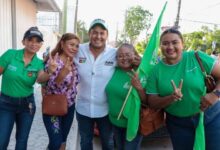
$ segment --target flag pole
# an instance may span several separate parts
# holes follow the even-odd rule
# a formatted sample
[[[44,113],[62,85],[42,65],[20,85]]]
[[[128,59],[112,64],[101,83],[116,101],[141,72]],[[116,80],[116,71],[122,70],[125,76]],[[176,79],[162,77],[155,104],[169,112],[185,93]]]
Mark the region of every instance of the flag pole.
[[[117,118],[117,120],[119,120],[121,116],[125,106],[127,102],[129,96],[132,90],[132,86],[130,86],[128,93],[124,102],[121,109],[119,114]]]
[[[126,104],[131,93],[133,88],[132,89],[132,85],[129,90],[127,96],[126,94],[126,98],[124,102],[117,118],[117,120],[119,120],[121,116]],[[160,27],[161,21],[162,16],[167,4],[167,3],[166,1],[159,17],[153,32],[153,36],[157,31],[159,25]],[[152,36],[149,42],[151,44],[148,44],[147,48],[145,50],[144,54],[145,56],[145,52],[146,53],[149,46],[150,45],[152,44],[152,41],[154,45],[155,43],[158,47],[157,41],[156,40],[156,44],[155,41],[154,37],[155,38],[154,36],[153,39],[152,40]],[[141,63],[138,68],[138,71],[137,71],[139,75],[140,66],[142,66],[144,65],[142,64],[147,62],[143,62],[144,57],[145,58],[143,55],[143,59],[142,59]],[[157,36],[156,38],[158,38]],[[149,61],[148,63],[150,63]]]

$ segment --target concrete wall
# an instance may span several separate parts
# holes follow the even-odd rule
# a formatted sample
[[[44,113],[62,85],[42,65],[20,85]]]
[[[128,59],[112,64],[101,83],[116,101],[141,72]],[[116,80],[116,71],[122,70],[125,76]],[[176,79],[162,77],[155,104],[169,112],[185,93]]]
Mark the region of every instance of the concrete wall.
[[[12,29],[11,12],[11,0],[0,0],[0,55],[7,49],[12,46],[12,32],[11,27]]]
[[[23,48],[23,46],[21,42],[23,38],[24,32],[29,28],[32,26],[36,26],[36,15],[37,11],[36,4],[31,0],[16,0],[16,33],[17,41],[16,39],[17,44],[17,48]]]

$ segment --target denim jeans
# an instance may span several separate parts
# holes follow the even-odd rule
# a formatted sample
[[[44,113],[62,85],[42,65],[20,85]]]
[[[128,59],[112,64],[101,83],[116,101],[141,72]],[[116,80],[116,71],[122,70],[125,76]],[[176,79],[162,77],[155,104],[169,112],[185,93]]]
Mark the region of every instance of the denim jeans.
[[[79,131],[81,139],[80,143],[81,147],[81,150],[93,150],[93,146],[92,142],[94,134],[94,126],[95,122],[96,122],[100,135],[102,147],[102,150],[112,150],[114,149],[113,134],[112,130],[112,126],[109,120],[108,116],[103,117],[99,118],[91,118],[80,114],[76,112],[76,115],[78,123]]]
[[[0,150],[6,150],[8,146],[10,138],[14,123],[16,123],[16,143],[15,150],[26,150],[27,148],[27,143],[29,134],[33,120],[36,108],[33,95],[23,98],[15,98],[7,96],[3,94],[1,94],[0,99],[0,131],[1,129],[0,136]]]
[[[198,124],[199,118],[200,115],[198,114],[194,116],[188,117],[178,117],[171,115],[167,113],[167,120],[166,120],[168,132],[169,132],[174,150],[193,150],[194,141],[195,137],[195,130]],[[210,107],[205,111],[204,116],[205,140],[206,140],[206,150],[219,150],[220,148],[220,102],[219,100],[216,104]]]
[[[56,116],[44,115],[43,113],[43,121],[46,128],[49,139],[48,149],[51,150],[59,150],[62,143],[66,143],[67,137],[69,133],[74,118],[75,104],[72,105],[72,106],[68,108],[68,112],[66,115],[62,116]]]
[[[136,137],[131,141],[127,141],[126,138],[126,128],[124,128],[118,127],[113,125],[113,131],[116,144],[117,150],[139,150],[140,148],[141,143],[143,136],[138,133]]]

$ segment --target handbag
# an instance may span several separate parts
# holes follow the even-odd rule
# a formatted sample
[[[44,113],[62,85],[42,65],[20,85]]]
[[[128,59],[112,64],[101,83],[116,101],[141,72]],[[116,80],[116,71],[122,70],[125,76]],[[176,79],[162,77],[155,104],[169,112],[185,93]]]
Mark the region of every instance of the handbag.
[[[68,110],[68,103],[67,98],[65,94],[47,94],[45,90],[43,96],[42,109],[42,113],[48,115],[59,116],[63,116],[67,114]],[[72,81],[70,85],[69,84],[68,89],[72,87],[74,81]],[[74,75],[74,72],[73,73]]]
[[[212,92],[215,88],[216,86],[216,82],[214,78],[215,77],[211,77],[213,76],[207,74],[202,63],[200,58],[197,51],[196,53],[195,51],[195,55],[198,62],[203,73],[205,77],[204,82],[205,80],[205,85],[207,90],[207,94],[208,93]]]
[[[161,109],[154,109],[150,108],[146,105],[142,104],[141,107],[140,113],[140,117],[139,132],[143,135],[145,136],[150,134],[152,133],[161,127],[165,124],[165,118],[164,111]]]
[[[44,96],[43,94],[42,109],[42,113],[47,115],[62,116],[66,114],[67,114],[68,108],[67,100],[66,95],[62,94],[45,94]]]

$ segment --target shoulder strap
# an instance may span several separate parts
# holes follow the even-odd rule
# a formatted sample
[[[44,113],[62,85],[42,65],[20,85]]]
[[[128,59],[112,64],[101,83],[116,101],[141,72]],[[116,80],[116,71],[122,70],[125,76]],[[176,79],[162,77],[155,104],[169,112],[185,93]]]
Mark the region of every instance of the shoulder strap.
[[[198,54],[198,51],[197,51],[194,53],[199,64],[202,71],[202,72],[206,74],[206,72],[200,58]]]

